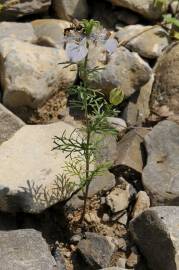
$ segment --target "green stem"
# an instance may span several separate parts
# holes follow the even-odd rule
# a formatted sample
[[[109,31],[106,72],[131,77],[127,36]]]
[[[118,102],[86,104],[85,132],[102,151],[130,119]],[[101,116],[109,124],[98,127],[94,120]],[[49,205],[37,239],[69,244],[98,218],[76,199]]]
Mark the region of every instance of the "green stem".
[[[86,172],[85,179],[86,177],[85,182],[86,184],[84,194],[84,201],[82,213],[81,217],[80,222],[83,223],[86,211],[88,195],[90,182],[89,175],[90,163],[90,159],[89,150],[91,133],[90,129],[88,113],[88,108],[87,97],[88,93],[86,93],[86,94],[84,97],[85,113],[86,129],[87,135],[86,142],[85,159],[86,166],[85,170]],[[88,75],[87,70],[88,54],[85,58],[84,67],[84,80],[83,78],[84,87],[86,88],[86,92],[88,88],[87,89]],[[88,41],[87,43],[87,49],[89,46]]]

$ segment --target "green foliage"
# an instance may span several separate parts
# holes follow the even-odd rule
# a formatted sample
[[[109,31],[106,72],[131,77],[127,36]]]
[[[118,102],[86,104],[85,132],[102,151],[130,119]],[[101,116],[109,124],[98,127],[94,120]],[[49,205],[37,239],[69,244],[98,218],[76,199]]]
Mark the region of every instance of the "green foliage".
[[[54,149],[64,151],[69,159],[66,164],[64,171],[68,176],[77,176],[80,180],[80,187],[83,191],[84,195],[84,204],[81,218],[81,222],[83,221],[86,209],[89,187],[91,182],[95,177],[104,173],[112,164],[108,161],[103,162],[103,158],[100,155],[100,149],[102,146],[103,141],[102,139],[108,134],[116,136],[117,132],[114,128],[110,126],[107,117],[114,116],[118,113],[114,106],[122,102],[124,96],[122,90],[116,89],[112,90],[109,103],[99,89],[97,90],[90,87],[89,83],[90,79],[102,68],[96,67],[92,69],[88,67],[88,53],[84,60],[78,63],[79,74],[83,81],[78,85],[70,86],[69,93],[76,97],[71,103],[72,107],[79,108],[83,113],[83,127],[74,131],[68,138],[65,131],[61,137],[55,136],[54,141],[55,145]],[[94,29],[93,28],[98,26],[100,23],[93,20],[83,20],[82,22],[84,29],[83,33],[85,33],[88,37]],[[87,49],[89,46],[88,41],[87,39],[86,44]],[[72,157],[75,153],[75,158]]]
[[[83,31],[86,36],[89,36],[92,32],[94,28],[94,27],[98,27],[100,25],[99,22],[92,19],[89,20],[85,19],[81,21],[83,22],[81,23],[83,27]]]

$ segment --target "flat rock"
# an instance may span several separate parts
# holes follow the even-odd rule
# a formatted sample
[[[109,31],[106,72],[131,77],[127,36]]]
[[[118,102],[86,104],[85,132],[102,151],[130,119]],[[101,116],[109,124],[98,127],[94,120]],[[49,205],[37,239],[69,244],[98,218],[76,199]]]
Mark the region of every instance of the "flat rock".
[[[149,194],[153,205],[179,205],[179,154],[179,125],[171,121],[166,120],[156,125],[150,133],[146,135],[145,140],[145,144],[148,156],[146,165],[143,171],[142,178],[144,187]]]
[[[134,129],[125,134],[119,142],[118,144],[117,151],[118,154],[113,166],[110,170],[117,176],[121,176],[124,171],[124,175],[123,177],[127,176],[127,171],[129,171],[133,173],[141,174],[143,169],[143,158],[141,145],[142,145],[144,136],[148,133],[148,130],[144,128],[137,128],[139,129]],[[131,173],[130,175],[130,179],[132,177]]]
[[[152,110],[158,112],[156,113],[160,114],[160,110],[165,106],[168,108],[169,112],[175,114],[179,115],[179,87],[178,89],[179,81],[179,42],[176,42],[169,46],[163,55],[160,56],[158,60],[155,69],[155,80],[153,86],[150,103],[151,107]]]
[[[131,25],[123,28],[116,33],[116,36],[119,42],[129,40],[129,42],[127,42],[125,46],[130,50],[138,53],[140,56],[151,59],[154,59],[160,56],[165,48],[169,45],[168,35],[166,31],[161,27],[159,26],[155,27],[151,26],[135,25]]]
[[[117,244],[114,238],[110,237],[102,236],[95,233],[86,233],[86,239],[81,240],[77,246],[78,250],[86,262],[86,263],[92,267],[92,269],[98,269],[110,266],[110,262],[113,254],[114,252],[117,248]]]
[[[146,192],[145,191],[142,191],[138,192],[138,193],[136,197],[136,201],[132,212],[132,218],[135,218],[142,213],[142,212],[150,207],[150,199]]]
[[[2,40],[4,38],[14,38],[19,40],[28,42],[33,43],[35,42],[37,38],[35,34],[32,26],[31,23],[27,23],[5,22],[1,22],[0,25],[0,40]]]
[[[156,6],[153,0],[110,0],[111,3],[115,5],[125,7],[129,9],[138,13],[144,17],[148,19],[155,20],[159,19],[163,13],[165,13],[167,10],[168,5],[170,2],[170,0],[167,0],[166,3],[166,8],[163,8],[158,5],[159,6]]]
[[[0,144],[5,141],[9,139],[15,132],[25,125],[25,123],[10,111],[1,104],[0,105]]]
[[[0,4],[4,4],[5,1],[5,6],[1,12],[0,16],[0,20],[12,20],[28,15],[42,13],[46,12],[49,8],[51,4],[51,0],[24,0],[15,1],[9,0],[3,1],[5,0],[0,0]],[[13,4],[11,3],[14,2]]]
[[[166,270],[179,270],[179,232],[178,228],[179,220],[179,207],[164,206],[162,207],[153,207],[145,211],[140,215],[136,218],[131,221],[129,227],[130,232],[136,244],[145,258],[147,262],[149,269]]]
[[[142,123],[145,123],[146,121],[149,117],[150,113],[150,109],[149,105],[151,92],[152,92],[152,88],[154,80],[154,76],[153,73],[150,79],[145,85],[141,87],[139,92],[137,92],[129,98],[129,102],[128,103],[124,109],[122,114],[123,120],[124,118],[129,127],[142,126]]]
[[[53,136],[61,136],[66,129],[66,136],[69,136],[74,129],[73,127],[60,121],[59,122],[47,125],[27,125],[18,130],[9,140],[0,145],[0,210],[10,212],[17,212],[21,211],[33,213],[39,213],[57,202],[67,199],[76,188],[78,188],[79,181],[78,177],[71,177],[63,180],[64,191],[61,190],[62,182],[61,178],[57,179],[57,175],[63,174],[65,161],[67,161],[66,154],[58,150],[51,151],[54,146],[53,141]],[[73,136],[78,136],[75,132]],[[75,183],[78,186],[74,186]]]
[[[52,48],[43,47],[12,39],[6,38],[1,41],[0,48],[0,55],[3,60],[0,65],[3,76],[1,76],[1,83],[3,91],[3,103],[10,108],[17,108],[25,106],[36,108],[44,104],[47,99],[59,90],[66,89],[74,83],[77,74],[76,65],[74,65],[64,69],[64,65],[59,65],[60,62],[67,61],[65,51]]]
[[[127,185],[123,190],[120,186],[116,186],[107,196],[106,199],[106,203],[110,208],[113,213],[116,213],[123,210],[127,209],[128,206],[130,201],[130,197],[131,197],[129,189],[129,185]]]
[[[91,79],[91,84],[95,87],[102,90],[104,93],[108,94],[112,89],[117,87],[122,89],[126,97],[129,97],[142,87],[146,83],[149,81],[151,74],[151,69],[147,63],[135,52],[130,52],[129,50],[122,46],[116,49],[116,51],[108,58],[103,48],[99,46],[91,48],[89,52],[89,61],[88,63],[90,68],[94,68],[96,66],[103,68],[94,79]]]
[[[42,237],[41,233],[32,229],[19,229],[21,230],[5,231],[0,231],[0,253],[1,269],[6,270],[11,270],[9,269],[18,270],[50,270],[55,269],[56,264],[54,259],[51,254],[47,244]]]
[[[64,29],[70,27],[71,23],[67,21],[62,20],[50,19],[38,19],[40,20],[36,20],[32,21],[32,25],[36,35],[38,39],[38,44],[43,45],[45,45],[44,46],[49,44],[49,46],[58,48],[62,48],[63,45],[64,47]]]
[[[87,18],[88,14],[88,8],[87,1],[85,0],[53,0],[53,7],[56,14],[60,19],[70,20],[71,17],[79,19],[83,19]]]

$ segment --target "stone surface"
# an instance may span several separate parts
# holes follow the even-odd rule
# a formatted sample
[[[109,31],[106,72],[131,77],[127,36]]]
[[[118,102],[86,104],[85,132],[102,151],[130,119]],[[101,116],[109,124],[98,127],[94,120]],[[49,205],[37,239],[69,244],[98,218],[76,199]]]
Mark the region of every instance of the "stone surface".
[[[150,195],[152,205],[158,205],[162,204],[166,205],[179,205],[179,180],[178,182],[179,174],[179,125],[171,121],[166,120],[156,125],[150,133],[146,135],[145,140],[145,144],[148,156],[146,165],[143,171],[142,179],[144,187]]]
[[[113,213],[116,213],[120,211],[124,210],[128,207],[130,200],[131,195],[130,197],[129,185],[127,185],[123,190],[120,186],[116,186],[109,194],[106,198],[106,203],[110,208]]]
[[[153,73],[149,81],[143,86],[141,88],[139,92],[136,92],[136,94],[131,96],[129,99],[129,103],[128,103],[123,111],[122,115],[123,119],[127,122],[128,126],[134,127],[137,126],[142,126],[142,124],[146,122],[146,121],[149,117],[150,113],[149,103],[150,101],[150,97],[154,80],[154,76]]]
[[[32,21],[32,25],[36,35],[38,39],[38,44],[45,45],[49,44],[49,47],[51,44],[51,47],[62,48],[64,39],[64,29],[70,27],[71,23],[63,20],[49,19],[40,19],[42,20],[38,20]]]
[[[1,22],[0,25],[0,40],[1,40],[8,37],[10,38],[14,38],[20,40],[32,43],[34,43],[36,40],[37,39],[32,26],[31,23],[27,23],[5,22]]]
[[[107,119],[111,126],[115,128],[119,131],[119,134],[123,133],[127,128],[127,124],[126,124],[125,120],[121,119],[123,118],[111,117],[107,117]]]
[[[25,123],[15,115],[7,109],[1,104],[0,105],[0,144],[5,141],[9,139],[16,131],[25,125]]]
[[[136,218],[130,222],[129,229],[134,241],[139,248],[141,252],[145,258],[150,269],[165,270],[179,270],[179,232],[178,228],[179,220],[179,207],[165,206],[163,207],[153,207],[145,211],[140,215]]]
[[[5,6],[4,8],[1,12],[0,16],[0,20],[12,20],[28,15],[34,14],[43,13],[47,11],[51,4],[51,0],[23,0],[15,1],[9,0],[3,1],[5,0],[0,0],[0,4],[4,4],[5,2]]]
[[[75,18],[79,19],[83,19],[87,18],[88,14],[88,10],[87,1],[85,0],[53,0],[53,7],[58,17],[58,18],[68,20],[72,17]]]
[[[11,270],[9,269],[18,270],[50,270],[55,269],[56,264],[54,259],[51,255],[50,251],[47,244],[43,238],[42,239],[41,233],[32,229],[24,229],[26,230],[20,229],[22,230],[4,231],[0,231],[0,253],[1,269],[6,270]]]
[[[149,208],[150,206],[150,199],[146,192],[145,191],[142,191],[138,192],[138,193],[136,197],[136,201],[132,212],[132,218],[135,218],[143,212],[144,210]]]
[[[173,43],[158,60],[157,64],[155,68],[155,79],[152,91],[151,100],[151,102],[150,100],[152,110],[158,112],[164,105],[168,107],[169,111],[175,114],[179,114],[179,79],[178,81],[179,75],[179,42],[175,43]]]
[[[109,1],[115,5],[122,6],[132,10],[149,19],[154,20],[155,20],[161,17],[162,13],[165,13],[169,4],[170,0],[167,0],[166,3],[166,8],[162,8],[158,6],[156,6],[153,0],[111,0]]]
[[[74,190],[78,188],[78,186],[73,186],[74,183],[79,184],[79,179],[76,177],[72,177],[63,181],[64,191],[60,190],[62,183],[60,179],[58,180],[56,176],[62,174],[64,170],[65,161],[67,161],[66,154],[61,151],[57,150],[52,151],[52,149],[55,145],[53,142],[53,136],[61,136],[66,129],[66,136],[69,136],[74,129],[74,127],[59,121],[60,122],[47,125],[26,125],[19,130],[7,141],[0,145],[0,210],[10,212],[17,212],[21,211],[34,213],[38,213],[56,203],[69,197]],[[77,133],[74,133],[73,137],[77,137]]]
[[[104,68],[99,71],[98,75],[90,81],[93,86],[101,90],[108,95],[110,91],[114,88],[118,87],[122,89],[126,97],[129,97],[142,87],[146,83],[147,83],[150,78],[151,74],[151,70],[149,66],[138,54],[134,52],[130,52],[129,50],[124,47],[119,47],[111,56],[107,57],[106,53],[102,47],[98,46],[97,49],[92,47],[89,52],[89,61],[88,63],[90,68],[93,68],[97,66]]]
[[[142,173],[143,165],[143,160],[142,156],[141,145],[143,141],[144,136],[148,133],[148,130],[144,128],[140,128],[138,129],[134,129],[130,131],[119,141],[117,151],[118,155],[117,158],[114,163],[116,165],[111,169],[117,173],[118,169],[120,175],[120,168],[126,167],[130,169],[139,173]]]
[[[85,259],[86,263],[92,267],[92,269],[98,269],[110,266],[110,262],[112,257],[112,255],[117,248],[117,243],[115,239],[111,237],[102,236],[94,233],[86,233],[86,239],[81,240],[78,245],[78,250],[84,259]]]
[[[75,65],[69,67],[64,69],[64,65],[59,65],[59,62],[67,61],[66,56],[64,51],[53,48],[42,47],[13,39],[6,38],[1,41],[0,48],[0,55],[2,60],[0,65],[3,76],[1,76],[1,83],[3,90],[3,103],[10,108],[18,108],[24,106],[35,108],[42,105],[49,97],[59,90],[66,89],[75,81],[77,72]]]
[[[125,46],[130,50],[138,53],[140,56],[151,59],[159,57],[162,53],[163,50],[167,47],[169,43],[168,36],[167,32],[161,27],[159,26],[152,26],[134,25],[130,25],[132,26],[127,26],[123,28],[116,33],[116,36],[119,42],[123,41],[128,41]]]

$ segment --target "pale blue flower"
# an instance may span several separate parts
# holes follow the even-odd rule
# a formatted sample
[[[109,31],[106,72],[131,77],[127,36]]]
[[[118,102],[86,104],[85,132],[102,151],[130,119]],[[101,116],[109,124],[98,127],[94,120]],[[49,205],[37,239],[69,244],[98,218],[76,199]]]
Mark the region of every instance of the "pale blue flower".
[[[108,53],[110,54],[114,53],[118,46],[118,44],[117,40],[113,38],[109,38],[104,45],[105,48]]]
[[[71,42],[67,43],[66,48],[66,53],[68,58],[70,62],[75,63],[82,61],[86,56],[88,54],[88,50],[86,46],[86,39],[84,39],[78,43],[74,42]]]

